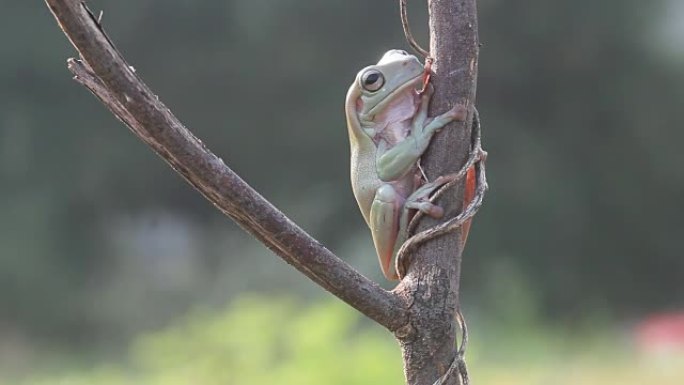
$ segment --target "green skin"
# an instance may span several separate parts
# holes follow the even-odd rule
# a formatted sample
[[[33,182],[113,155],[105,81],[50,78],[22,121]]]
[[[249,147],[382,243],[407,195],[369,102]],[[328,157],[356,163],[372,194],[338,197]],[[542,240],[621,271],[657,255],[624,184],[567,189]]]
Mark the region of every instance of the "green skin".
[[[399,279],[394,261],[398,249],[407,237],[406,227],[416,209],[437,219],[443,215],[443,210],[426,199],[437,189],[450,180],[442,176],[432,182],[424,183],[419,166],[419,159],[426,150],[433,135],[450,122],[465,119],[465,107],[458,105],[447,112],[434,118],[428,118],[427,113],[433,90],[430,85],[422,93],[416,92],[423,84],[424,67],[416,57],[399,50],[391,50],[386,53],[376,65],[366,67],[359,72],[346,97],[346,115],[351,147],[351,179],[353,192],[365,220],[370,229],[383,273],[388,280]]]

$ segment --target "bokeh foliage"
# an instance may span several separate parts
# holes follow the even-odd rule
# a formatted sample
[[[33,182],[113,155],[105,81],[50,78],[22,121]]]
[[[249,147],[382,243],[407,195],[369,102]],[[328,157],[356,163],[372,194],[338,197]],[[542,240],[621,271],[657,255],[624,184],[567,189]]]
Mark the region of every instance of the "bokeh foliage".
[[[349,385],[403,383],[400,354],[391,336],[379,327],[359,324],[359,314],[335,300],[309,306],[283,297],[273,298],[243,296],[222,313],[196,312],[159,331],[141,337],[131,346],[126,363],[99,365],[93,368],[32,375],[27,379],[16,383],[0,381],[1,385],[108,385],[147,384],[151,385],[220,384]],[[632,385],[651,383],[678,385],[684,373],[684,356],[657,359],[638,356],[621,334],[604,330],[575,335],[542,327],[533,321],[527,324],[513,327],[505,323],[490,323],[486,332],[482,330],[474,337],[468,356],[473,382],[485,385],[550,384],[595,385],[609,383]]]

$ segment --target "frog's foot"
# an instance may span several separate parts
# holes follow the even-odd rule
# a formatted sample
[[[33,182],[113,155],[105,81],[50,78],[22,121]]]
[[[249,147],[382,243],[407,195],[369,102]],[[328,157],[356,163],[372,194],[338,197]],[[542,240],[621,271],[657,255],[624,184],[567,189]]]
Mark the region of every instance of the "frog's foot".
[[[436,132],[440,130],[445,126],[450,123],[456,121],[462,122],[466,120],[468,111],[465,105],[460,104],[456,104],[448,111],[438,116],[433,119],[422,129],[426,132]]]
[[[440,176],[433,181],[425,184],[416,189],[405,201],[403,207],[399,221],[399,234],[396,240],[393,255],[395,258],[402,245],[409,236],[412,216],[410,210],[417,210],[436,219],[441,218],[444,214],[443,208],[430,202],[429,199],[432,194],[444,185],[457,179],[455,173],[450,175]],[[400,278],[404,276],[407,269],[406,261],[396,258],[394,266],[394,275]]]
[[[412,193],[407,199],[404,205],[405,209],[414,209],[422,212],[425,214],[437,219],[442,217],[444,215],[444,211],[441,207],[436,205],[429,201],[429,197],[439,188],[455,179],[453,175],[449,175],[445,176],[441,176],[432,181],[421,186]]]
[[[468,110],[465,105],[459,104],[455,105],[448,111],[440,115],[433,118],[428,118],[428,111],[431,99],[435,89],[430,85],[420,96],[420,104],[418,110],[414,116],[412,122],[411,131],[417,142],[418,146],[422,149],[421,154],[427,148],[430,138],[437,132],[450,123],[456,121],[466,121]]]

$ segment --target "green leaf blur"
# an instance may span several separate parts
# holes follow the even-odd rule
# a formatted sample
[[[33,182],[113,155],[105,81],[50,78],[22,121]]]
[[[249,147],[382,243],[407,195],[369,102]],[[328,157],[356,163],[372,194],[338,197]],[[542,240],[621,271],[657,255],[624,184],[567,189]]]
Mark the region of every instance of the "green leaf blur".
[[[186,385],[191,384],[214,385],[323,385],[402,384],[403,380],[399,347],[390,335],[378,327],[364,322],[355,311],[336,301],[313,304],[305,304],[285,298],[270,298],[255,296],[242,296],[223,312],[216,314],[205,311],[194,312],[162,330],[143,335],[132,344],[126,361],[118,364],[98,364],[94,368],[37,375],[15,385]],[[656,383],[663,385],[680,385],[684,374],[684,355],[650,356],[636,352],[624,332],[600,328],[589,328],[577,334],[541,326],[535,320],[523,325],[513,326],[503,323],[472,324],[475,331],[467,357],[474,383],[485,385],[522,385],[539,384],[596,385],[610,383],[637,385]],[[13,385],[0,377],[0,385]]]
[[[204,312],[195,312],[165,329],[139,338],[133,343],[126,363],[120,366],[108,366],[69,374],[54,374],[44,380],[33,380],[26,383],[32,385],[52,383],[67,384],[118,384],[174,385],[179,384],[284,384],[315,385],[320,384],[345,385],[376,383],[399,383],[403,381],[400,356],[398,346],[390,335],[377,327],[360,326],[356,313],[337,301],[311,306],[304,306],[287,299],[269,299],[249,296],[238,299],[223,313],[214,315]]]

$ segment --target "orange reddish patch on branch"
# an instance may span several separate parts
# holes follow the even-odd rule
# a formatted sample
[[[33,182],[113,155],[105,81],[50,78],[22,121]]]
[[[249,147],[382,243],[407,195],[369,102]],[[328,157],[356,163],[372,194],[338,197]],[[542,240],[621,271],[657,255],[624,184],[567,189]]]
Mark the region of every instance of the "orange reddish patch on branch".
[[[475,196],[476,192],[476,171],[474,165],[467,170],[465,186],[463,207],[467,207],[473,200]],[[469,232],[470,227],[472,222],[472,218],[466,221],[462,226],[462,230],[461,241],[463,246],[465,245]]]

